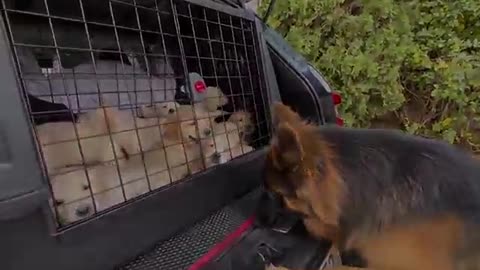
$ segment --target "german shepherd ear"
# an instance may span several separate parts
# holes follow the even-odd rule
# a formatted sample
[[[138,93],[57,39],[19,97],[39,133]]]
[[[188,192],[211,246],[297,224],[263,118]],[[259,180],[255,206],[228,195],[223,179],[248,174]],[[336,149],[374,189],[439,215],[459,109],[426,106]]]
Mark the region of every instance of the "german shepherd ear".
[[[305,155],[304,149],[302,145],[300,136],[299,132],[292,127],[289,123],[285,122],[278,125],[274,139],[271,146],[272,148],[272,156],[273,162],[276,167],[281,170],[293,170],[297,168],[303,160]]]
[[[278,128],[281,123],[288,123],[293,127],[302,125],[304,123],[303,122],[300,116],[289,107],[281,103],[277,102],[275,103],[274,103],[272,108],[273,114],[273,124],[274,128]]]

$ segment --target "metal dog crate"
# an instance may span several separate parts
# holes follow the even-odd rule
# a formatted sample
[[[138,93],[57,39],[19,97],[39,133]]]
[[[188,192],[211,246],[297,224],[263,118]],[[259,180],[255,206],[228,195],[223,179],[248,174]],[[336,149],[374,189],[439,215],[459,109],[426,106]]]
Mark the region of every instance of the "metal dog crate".
[[[271,99],[264,61],[266,46],[258,30],[258,22],[252,13],[218,1],[106,0],[19,0],[2,0],[2,34],[0,40],[1,73],[4,91],[0,91],[0,98],[4,112],[0,117],[0,256],[1,269],[111,269],[133,258],[159,242],[168,239],[243,196],[259,185],[263,153],[260,148],[268,143],[270,134],[268,109]],[[127,197],[122,177],[117,177],[118,184],[107,190],[120,190],[121,201],[105,209],[96,209],[95,196],[88,170],[92,164],[81,164],[79,171],[84,174],[88,184],[81,187],[93,205],[93,214],[71,222],[60,222],[57,204],[66,205],[71,201],[59,201],[53,189],[43,150],[38,134],[40,125],[70,123],[76,136],[83,116],[100,108],[105,118],[105,109],[114,108],[133,118],[136,127],[139,109],[175,99],[180,105],[190,107],[193,113],[199,77],[206,86],[218,86],[229,100],[222,108],[224,115],[207,118],[212,125],[228,122],[236,112],[243,110],[251,114],[254,131],[245,141],[256,150],[231,159],[227,163],[211,167],[174,182],[170,178],[166,185],[155,188],[150,182],[152,176],[143,165],[146,190],[137,196]],[[182,242],[197,251],[187,261],[194,260],[210,243],[220,239],[240,221],[250,216],[251,212],[238,215],[230,225],[222,227],[223,218],[213,219],[209,224],[212,234],[207,244],[196,240]],[[120,176],[121,160],[114,150],[111,165]],[[106,134],[113,151],[114,131]],[[144,165],[147,151],[137,155]],[[134,128],[138,142],[140,129]],[[161,131],[164,125],[159,123],[155,126]],[[75,137],[75,142],[81,149],[82,145]]]
[[[139,125],[138,108],[156,108],[155,104],[162,104],[168,101],[178,101],[180,106],[194,106],[197,85],[191,74],[199,74],[205,85],[218,87],[228,99],[228,103],[222,105],[223,115],[208,116],[212,125],[221,125],[240,110],[250,113],[254,132],[246,142],[251,146],[258,148],[269,142],[268,109],[269,100],[264,78],[257,34],[254,21],[240,12],[226,12],[221,5],[213,3],[205,6],[183,1],[125,0],[95,1],[91,0],[59,1],[10,1],[4,0],[2,4],[5,28],[20,84],[21,97],[25,105],[34,135],[45,178],[62,179],[49,181],[51,187],[62,181],[68,181],[53,187],[51,204],[57,221],[56,231],[61,231],[83,223],[119,207],[147,196],[154,191],[164,189],[174,184],[171,171],[175,169],[168,164],[164,171],[149,172],[146,163],[146,153],[166,146],[161,144],[151,149],[143,149]],[[80,137],[82,132],[79,119],[88,112],[101,108],[113,107],[130,114],[135,126],[126,132],[134,131],[141,151],[121,160],[140,159],[145,171],[135,178],[126,179],[114,141],[116,133],[111,130],[111,124],[107,123],[107,133],[96,134],[89,137]],[[82,165],[51,173],[44,157],[49,144],[74,143],[79,150]],[[111,144],[113,158],[102,162],[107,164],[88,164],[85,153],[90,150],[82,142],[100,135],[109,139],[101,142]],[[52,123],[78,122],[72,125],[75,139],[46,142],[40,142],[38,127]],[[157,174],[167,175],[167,183],[154,186],[151,180]],[[71,183],[76,174],[81,174],[81,188],[86,192],[74,190]],[[101,174],[102,180],[94,179],[101,166],[113,166],[112,173]],[[118,178],[114,184],[107,184],[105,188],[95,190],[96,182],[101,181],[104,186],[107,177]],[[126,189],[137,184],[142,187],[136,188],[133,195]],[[108,201],[108,207],[100,206],[99,200]],[[68,155],[63,148],[53,154]],[[158,122],[157,127],[163,133],[163,125]],[[73,215],[68,222],[60,221]],[[187,142],[181,141],[185,150]],[[225,150],[216,149],[215,154]],[[93,152],[102,151],[96,147]]]

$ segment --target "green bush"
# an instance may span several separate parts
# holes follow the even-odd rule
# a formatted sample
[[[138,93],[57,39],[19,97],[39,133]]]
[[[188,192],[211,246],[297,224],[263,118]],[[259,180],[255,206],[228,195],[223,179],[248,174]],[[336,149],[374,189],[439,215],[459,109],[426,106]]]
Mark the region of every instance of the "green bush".
[[[304,55],[329,81],[333,88],[342,94],[344,101],[340,109],[347,125],[367,127],[384,118],[392,119],[402,128],[411,133],[444,139],[452,143],[458,143],[480,151],[480,38],[480,1],[476,0],[363,0],[278,0],[268,21],[269,25],[279,31],[293,47]],[[264,12],[269,1],[264,0],[259,13]]]

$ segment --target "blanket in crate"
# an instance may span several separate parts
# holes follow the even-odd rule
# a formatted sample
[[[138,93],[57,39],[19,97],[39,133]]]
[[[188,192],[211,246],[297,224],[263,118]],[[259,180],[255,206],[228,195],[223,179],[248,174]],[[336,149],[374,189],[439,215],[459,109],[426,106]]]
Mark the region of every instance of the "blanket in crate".
[[[71,69],[64,69],[60,67],[42,71],[32,51],[24,48],[18,51],[19,61],[22,74],[22,80],[26,91],[30,94],[46,101],[57,103],[63,103],[75,112],[79,112],[99,107],[99,94],[101,93],[105,102],[109,105],[124,108],[136,107],[141,104],[149,104],[173,99],[175,94],[175,81],[172,69],[167,61],[157,60],[155,64],[159,73],[152,77],[135,61],[131,64],[127,64],[120,61],[108,60],[96,60],[94,65],[90,63],[83,63]]]

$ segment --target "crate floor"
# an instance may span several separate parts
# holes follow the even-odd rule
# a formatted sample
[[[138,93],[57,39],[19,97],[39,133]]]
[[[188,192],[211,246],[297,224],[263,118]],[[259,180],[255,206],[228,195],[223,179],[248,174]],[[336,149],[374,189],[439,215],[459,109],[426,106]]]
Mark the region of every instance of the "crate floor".
[[[259,191],[254,191],[227,206],[183,232],[165,241],[159,243],[150,250],[122,266],[118,267],[117,270],[155,270],[159,269],[166,270],[173,270],[186,269],[212,248],[216,244],[221,241],[229,234],[238,228],[244,222],[249,218],[253,212],[259,195]]]

